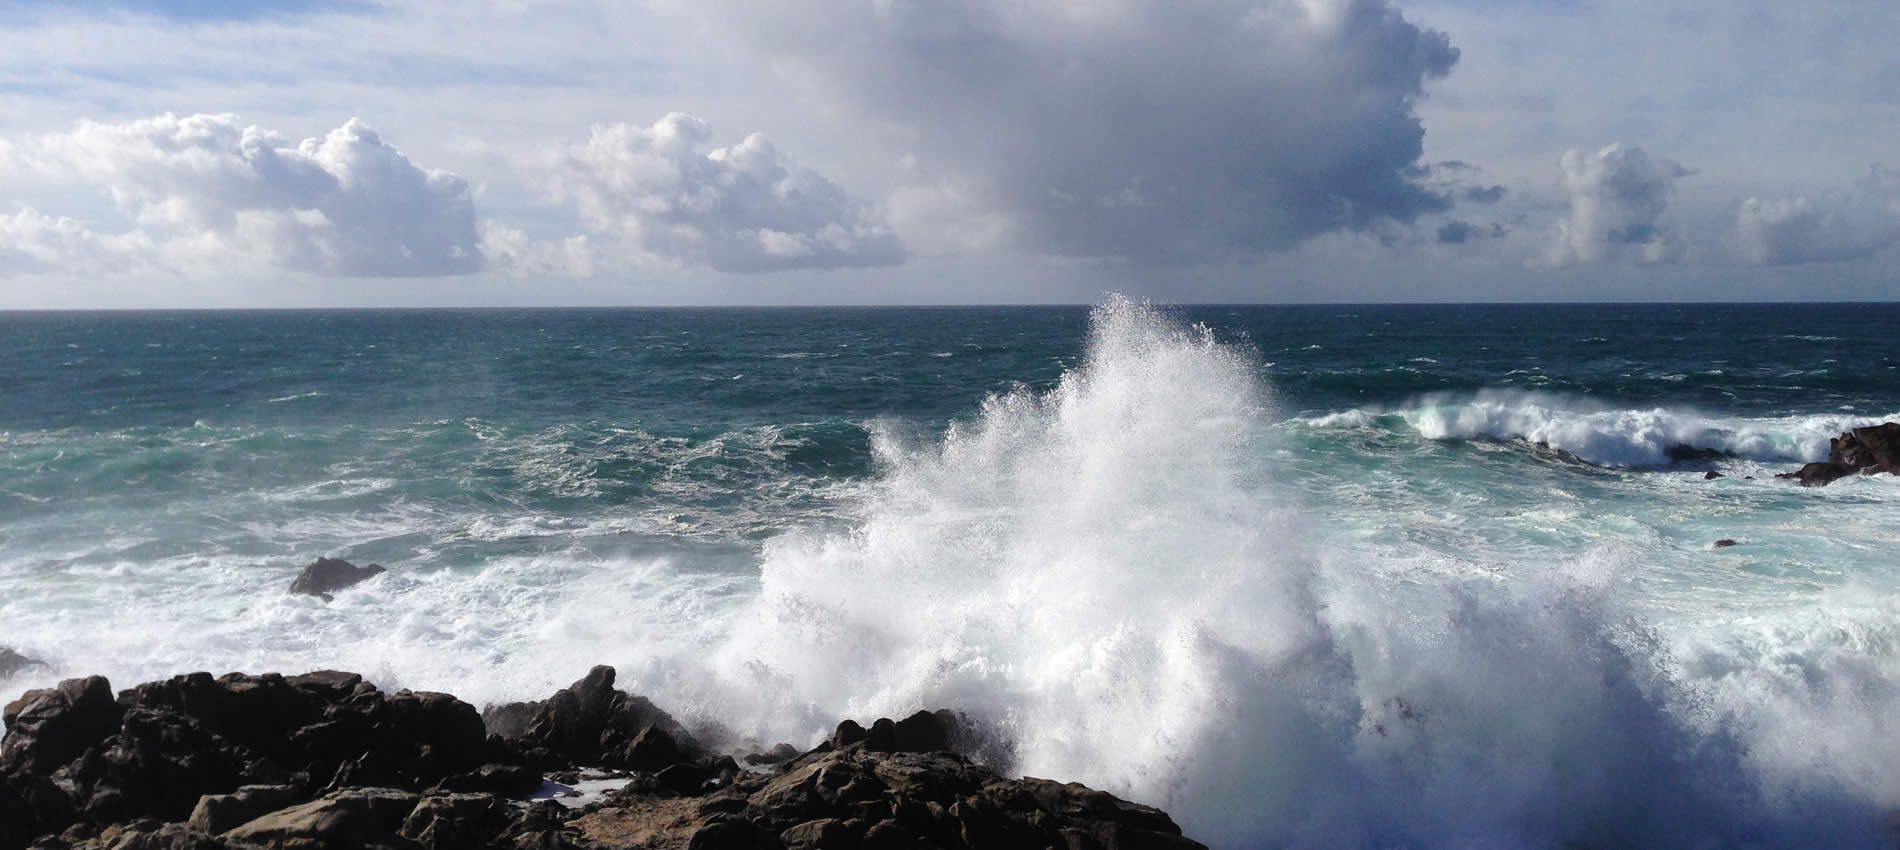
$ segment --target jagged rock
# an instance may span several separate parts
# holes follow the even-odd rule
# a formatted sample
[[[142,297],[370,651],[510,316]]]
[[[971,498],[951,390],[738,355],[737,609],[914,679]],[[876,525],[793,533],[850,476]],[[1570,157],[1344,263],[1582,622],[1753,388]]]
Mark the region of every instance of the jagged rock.
[[[306,797],[294,786],[277,785],[273,786],[243,786],[230,794],[202,795],[186,823],[192,828],[202,833],[217,835],[262,816],[300,802]]]
[[[853,720],[847,719],[840,722],[836,728],[829,742],[834,749],[840,749],[863,741],[866,736],[866,730]]]
[[[385,842],[403,825],[406,818],[417,807],[418,795],[397,789],[377,788],[360,788],[334,792],[319,799],[264,815],[227,831],[221,837],[231,844],[256,845],[281,850],[320,850],[324,848],[357,848]]]
[[[524,712],[514,704],[490,713],[489,724],[505,739],[530,751],[544,751],[554,760],[569,764],[620,767],[652,771],[698,755],[698,747],[682,726],[644,697],[626,694],[613,688],[616,675],[613,667],[597,666],[581,679],[536,706],[532,718],[516,736],[506,734]]]
[[[333,601],[333,593],[352,586],[387,571],[383,566],[376,564],[359,567],[347,561],[320,557],[302,570],[290,586],[289,593],[316,596],[327,602]]]
[[[1714,480],[1726,477],[1723,473],[1711,470],[1705,473],[1704,480]]]
[[[1036,779],[1006,780],[954,753],[876,752],[861,741],[836,750],[817,749],[767,777],[743,775],[720,793],[697,799],[625,795],[570,822],[587,841],[600,848],[669,847],[758,847],[811,848],[844,847],[940,848],[1089,847],[1101,850],[1191,850],[1202,846],[1184,837],[1166,813],[1081,786]]]
[[[101,676],[64,680],[54,688],[30,691],[6,706],[0,717],[6,728],[4,742],[0,742],[0,772],[45,775],[79,755],[116,731],[125,710],[114,701],[109,682]]]
[[[403,822],[399,834],[431,850],[476,850],[480,848],[501,847],[513,819],[511,807],[501,798],[485,794],[457,794],[425,798],[417,804]]]
[[[23,655],[9,647],[0,646],[0,679],[5,679],[25,670],[40,667],[46,667],[44,662]]]
[[[1795,472],[1778,474],[1778,478],[1797,480],[1803,486],[1822,486],[1851,475],[1881,473],[1900,474],[1900,423],[1888,422],[1877,425],[1852,429],[1831,440],[1828,461],[1808,463]]]
[[[227,850],[227,845],[211,836],[183,824],[167,823],[150,819],[124,824],[111,825],[99,830],[88,828],[70,830],[62,835],[56,846],[73,850]]]

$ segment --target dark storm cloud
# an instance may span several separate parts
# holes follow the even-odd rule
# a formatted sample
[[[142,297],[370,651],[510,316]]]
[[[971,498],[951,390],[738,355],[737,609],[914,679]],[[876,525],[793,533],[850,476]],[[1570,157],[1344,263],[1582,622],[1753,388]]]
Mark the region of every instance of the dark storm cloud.
[[[946,214],[1002,217],[1001,241],[1014,247],[1060,255],[1182,262],[1286,249],[1324,231],[1366,229],[1448,209],[1451,200],[1412,178],[1425,132],[1413,109],[1426,81],[1447,75],[1460,55],[1444,34],[1416,26],[1385,0],[1278,2],[1120,0],[1092,3],[998,0],[949,3],[896,0],[815,0],[764,7],[735,0],[711,0],[702,6],[719,24],[739,30],[839,114],[862,120],[914,156],[920,181],[942,192]]]

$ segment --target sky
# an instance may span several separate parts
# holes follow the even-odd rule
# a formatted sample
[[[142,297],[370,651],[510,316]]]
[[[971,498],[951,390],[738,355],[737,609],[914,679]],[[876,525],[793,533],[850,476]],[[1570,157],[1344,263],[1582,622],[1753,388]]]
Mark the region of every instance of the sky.
[[[1900,3],[1882,0],[1083,0],[128,0],[0,2],[0,309],[397,306],[1091,303],[1110,291],[1176,302],[1893,300],[1900,297]]]

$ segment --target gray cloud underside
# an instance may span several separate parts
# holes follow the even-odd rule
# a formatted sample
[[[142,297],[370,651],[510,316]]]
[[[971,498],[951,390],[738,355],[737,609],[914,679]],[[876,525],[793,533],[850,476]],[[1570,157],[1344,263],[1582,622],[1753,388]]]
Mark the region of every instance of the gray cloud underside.
[[[1288,248],[1317,234],[1442,211],[1449,201],[1406,177],[1420,155],[1424,130],[1413,110],[1426,81],[1448,74],[1459,55],[1444,34],[1417,27],[1384,0],[1277,2],[1124,0],[1086,5],[986,0],[960,3],[842,0],[767,6],[735,0],[709,0],[696,8],[780,63],[826,107],[888,132],[892,146],[915,153],[920,176],[968,213],[1004,217],[999,239],[1009,247],[1043,253],[1161,261],[1202,260]]]

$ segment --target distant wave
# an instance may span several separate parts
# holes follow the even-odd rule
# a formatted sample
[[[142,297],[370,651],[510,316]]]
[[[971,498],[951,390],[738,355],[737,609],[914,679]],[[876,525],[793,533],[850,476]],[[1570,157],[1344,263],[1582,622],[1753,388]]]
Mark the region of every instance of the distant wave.
[[[1847,429],[1900,418],[1900,413],[1872,416],[1834,413],[1777,418],[1727,418],[1668,408],[1616,408],[1575,396],[1523,390],[1489,389],[1471,393],[1434,393],[1390,409],[1355,409],[1294,420],[1296,424],[1319,428],[1356,428],[1379,427],[1409,430],[1426,439],[1522,441],[1566,452],[1592,464],[1613,467],[1650,467],[1671,464],[1671,451],[1683,446],[1756,461],[1799,463],[1825,459],[1830,439]]]

